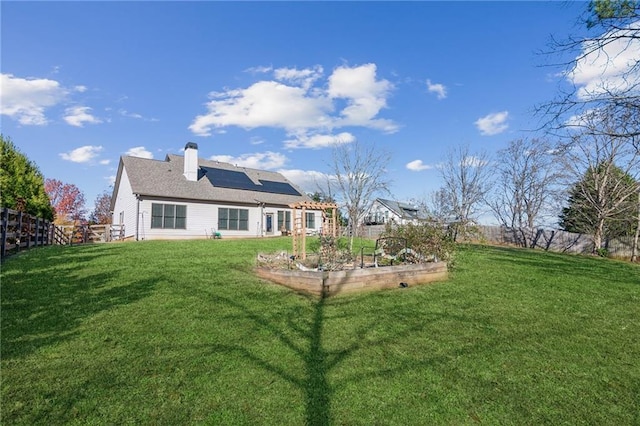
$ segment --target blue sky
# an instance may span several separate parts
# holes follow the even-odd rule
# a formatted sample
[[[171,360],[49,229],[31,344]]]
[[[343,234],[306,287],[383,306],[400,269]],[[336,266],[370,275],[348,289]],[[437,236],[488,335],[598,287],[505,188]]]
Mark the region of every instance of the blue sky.
[[[1,2],[2,131],[38,166],[45,176],[76,184],[85,194],[90,210],[97,195],[108,189],[115,176],[120,155],[131,154],[163,160],[167,153],[180,153],[187,141],[198,143],[200,157],[279,171],[310,192],[330,169],[331,144],[357,141],[390,151],[389,177],[393,180],[391,197],[401,201],[423,198],[441,185],[437,167],[450,147],[466,143],[472,150],[493,154],[513,139],[537,136],[538,117],[533,114],[535,106],[553,98],[566,79],[544,54],[552,35],[562,38],[577,32],[576,21],[587,5],[581,2],[15,2]]]

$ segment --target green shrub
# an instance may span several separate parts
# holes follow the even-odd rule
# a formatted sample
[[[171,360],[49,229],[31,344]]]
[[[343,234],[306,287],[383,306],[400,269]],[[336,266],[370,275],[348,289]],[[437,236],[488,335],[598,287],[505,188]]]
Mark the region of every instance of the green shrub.
[[[433,259],[445,261],[451,266],[453,262],[455,248],[455,244],[450,235],[444,227],[437,223],[424,221],[418,224],[414,224],[410,223],[402,225],[387,223],[383,232],[381,238],[389,237],[402,238],[407,239],[407,247],[416,252],[424,259]]]

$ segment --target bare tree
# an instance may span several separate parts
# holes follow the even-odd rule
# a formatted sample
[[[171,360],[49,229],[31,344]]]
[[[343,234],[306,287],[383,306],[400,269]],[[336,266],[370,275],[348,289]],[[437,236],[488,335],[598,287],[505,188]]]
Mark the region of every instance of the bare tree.
[[[337,195],[341,200],[347,214],[350,229],[349,250],[352,251],[354,235],[375,194],[388,192],[390,183],[388,176],[387,166],[391,158],[388,152],[378,149],[373,145],[363,145],[356,141],[351,144],[334,144],[331,167],[333,174],[332,180],[337,190]]]
[[[450,205],[449,198],[446,191],[442,188],[440,188],[419,199],[416,203],[423,211],[427,212],[429,219],[444,225],[452,220],[450,209]]]
[[[494,172],[497,176],[492,191],[488,194],[486,202],[499,222],[504,226],[513,230],[517,241],[526,248],[530,246],[534,237],[533,230],[536,226],[540,226],[553,212],[553,207],[556,203],[558,196],[557,186],[559,182],[560,174],[553,157],[551,148],[548,143],[535,139],[518,139],[511,141],[507,147],[499,151]]]
[[[574,181],[573,187],[584,205],[578,210],[593,215],[591,221],[595,250],[602,248],[606,222],[621,217],[634,217],[636,213],[632,199],[639,190],[637,182],[640,177],[640,152],[637,147],[640,136],[632,136],[623,130],[629,125],[626,117],[608,108],[603,108],[585,113],[581,118],[579,130],[572,134],[570,139],[559,144],[559,154],[565,170]]]
[[[564,151],[570,153],[569,158],[576,158],[578,152],[582,152],[581,165],[592,164],[594,159],[614,157],[614,161],[609,162],[609,167],[601,167],[604,173],[597,173],[599,197],[591,197],[600,217],[612,215],[623,204],[629,205],[603,189],[607,187],[618,188],[610,182],[610,171],[617,165],[637,178],[637,158],[640,147],[640,31],[640,2],[636,0],[592,0],[580,19],[579,36],[570,36],[563,40],[552,39],[550,53],[560,55],[563,59],[555,65],[563,68],[561,74],[563,78],[556,98],[537,109],[543,115],[545,127],[552,133],[570,140],[563,145],[572,147]],[[594,126],[594,115],[607,115],[609,123],[615,121],[616,125]],[[582,141],[590,137],[599,141],[594,148],[585,151],[586,143],[576,143],[577,133]],[[611,148],[595,157],[592,153],[602,147],[606,139],[611,141]],[[596,239],[602,242],[600,230],[604,225],[600,219]],[[637,252],[637,237],[634,241],[634,252]],[[636,236],[640,231],[640,221],[636,227]],[[618,194],[624,198],[630,194]]]
[[[584,15],[579,18],[581,36],[571,35],[564,39],[552,39],[549,55],[558,55],[562,59],[554,66],[562,68],[559,92],[555,99],[540,106],[537,110],[543,115],[547,129],[557,134],[562,134],[562,130],[580,125],[578,118],[589,111],[607,107],[610,113],[627,114],[631,111],[635,111],[636,117],[640,108],[640,57],[637,53],[640,49],[640,3],[636,0],[594,0],[589,3]],[[627,136],[636,137],[640,134],[640,127],[629,126],[623,129]]]
[[[640,238],[640,186],[639,184],[638,191],[637,209],[636,212],[637,218],[636,229],[633,241],[632,249],[631,262],[636,262],[638,259],[639,246]]]
[[[488,157],[486,153],[471,153],[468,146],[459,146],[448,151],[446,158],[440,169],[443,185],[438,194],[439,202],[445,206],[444,211],[448,212],[448,216],[454,219],[454,241],[460,233],[465,236],[472,221],[476,220],[486,194],[490,186],[490,174]]]

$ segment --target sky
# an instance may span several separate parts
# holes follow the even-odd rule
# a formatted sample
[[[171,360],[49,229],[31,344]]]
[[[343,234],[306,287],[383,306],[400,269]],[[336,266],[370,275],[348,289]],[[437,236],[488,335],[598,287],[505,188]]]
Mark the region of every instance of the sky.
[[[89,210],[102,192],[111,191],[120,156],[130,155],[163,160],[167,154],[182,154],[186,142],[197,142],[200,157],[280,172],[308,192],[314,192],[330,173],[333,144],[370,144],[392,156],[386,171],[392,187],[383,197],[403,201],[424,199],[441,185],[439,168],[448,150],[465,144],[472,151],[493,155],[514,139],[539,136],[540,117],[534,113],[536,106],[553,99],[568,80],[587,86],[594,79],[585,70],[563,75],[547,52],[552,36],[561,39],[581,31],[576,22],[588,3],[584,2],[110,2],[1,2],[1,84],[0,105],[2,131],[47,177],[76,185],[84,192]]]

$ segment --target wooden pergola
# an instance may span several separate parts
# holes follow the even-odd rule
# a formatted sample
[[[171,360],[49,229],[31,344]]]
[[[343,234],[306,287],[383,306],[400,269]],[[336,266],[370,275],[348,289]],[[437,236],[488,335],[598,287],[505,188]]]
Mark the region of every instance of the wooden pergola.
[[[294,203],[289,205],[293,210],[293,228],[292,235],[293,255],[298,258],[306,259],[306,237],[307,233],[306,222],[306,213],[307,209],[312,210],[320,210],[322,213],[322,220],[321,235],[337,237],[337,204],[322,202],[305,201]]]

